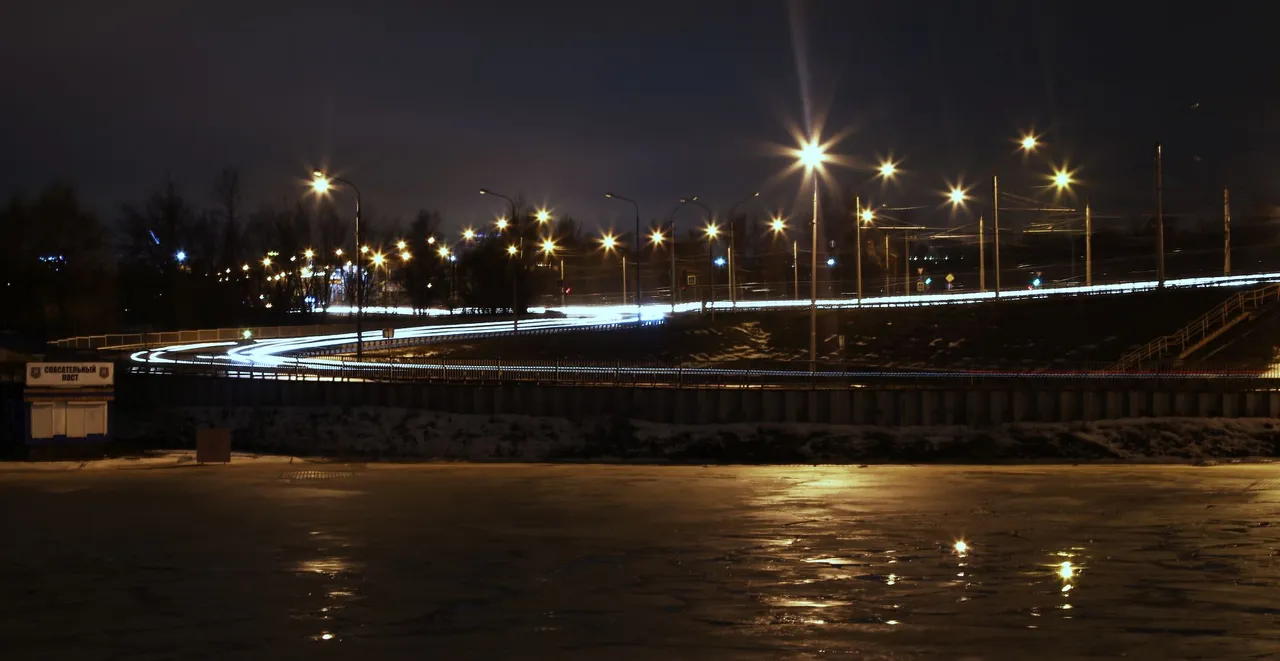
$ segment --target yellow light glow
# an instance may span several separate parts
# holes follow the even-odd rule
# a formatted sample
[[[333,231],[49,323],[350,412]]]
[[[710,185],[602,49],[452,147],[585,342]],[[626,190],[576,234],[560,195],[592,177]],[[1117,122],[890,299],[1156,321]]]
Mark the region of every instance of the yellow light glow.
[[[780,217],[773,217],[770,222],[770,228],[775,234],[784,232],[786,228],[785,220]]]
[[[1076,569],[1070,561],[1064,561],[1059,565],[1057,573],[1064,580],[1069,580],[1074,577],[1076,573]]]
[[[411,253],[406,250],[400,252],[400,258],[404,261],[409,261],[412,257]]]
[[[465,228],[462,234],[465,240],[470,241],[474,239],[477,233],[471,228]]]
[[[1075,183],[1069,171],[1064,168],[1056,169],[1052,177],[1053,185],[1060,191],[1069,189],[1072,184]]]
[[[360,247],[360,251],[362,254],[366,254],[370,251],[370,247],[368,245],[364,245]]]
[[[331,185],[330,180],[317,171],[314,173],[314,177],[311,185],[314,191],[320,194],[324,194],[330,189]]]
[[[262,261],[262,265],[265,267],[269,267],[271,264],[271,260],[269,256],[268,257],[264,257]]]
[[[250,264],[246,263],[242,265],[242,271],[246,271],[246,272],[250,270]]]
[[[541,245],[541,251],[548,255],[553,254],[556,249],[556,245],[553,240],[548,238],[543,241]]]
[[[436,251],[441,258],[446,258],[450,256],[450,252],[447,246],[442,246]]]
[[[969,548],[966,542],[962,540],[954,542],[954,549],[956,553],[960,554],[964,554],[968,552]]]
[[[1027,152],[1033,152],[1039,145],[1037,137],[1033,134],[1029,133],[1023,136],[1019,143],[1021,148],[1022,149]]]
[[[429,236],[427,240],[427,244],[430,245],[434,245],[436,242],[436,238],[433,236]]]
[[[603,249],[607,251],[611,251],[614,250],[617,244],[616,238],[611,234],[606,234],[601,237],[600,241]]]
[[[650,236],[650,240],[653,244],[657,245],[661,245],[665,241],[665,237],[663,233],[659,230],[654,230]]]
[[[512,256],[516,255],[518,250],[516,245],[509,245],[507,249],[507,253]]]
[[[897,171],[894,163],[886,161],[880,165],[879,170],[880,176],[887,179],[893,177]]]
[[[535,213],[536,220],[540,223],[545,223],[551,220],[551,214],[545,209],[540,209]]]
[[[714,239],[718,235],[719,229],[717,225],[713,224],[708,224],[704,229],[706,236],[710,239]]]
[[[304,257],[308,259],[312,259],[314,256],[314,251],[311,249],[306,249],[304,252]]]
[[[405,250],[407,243],[403,240],[399,240],[396,245],[398,250]]]
[[[496,220],[496,226],[500,231],[505,230],[508,226],[509,222],[505,217],[501,217]]]
[[[964,189],[957,187],[952,187],[948,194],[949,201],[954,205],[963,204],[968,198]]]
[[[875,217],[874,211],[868,208],[867,209],[863,209],[859,215],[862,222],[869,223],[873,221]]]
[[[372,263],[376,266],[381,266],[385,263],[385,258],[383,254],[379,252],[380,253],[375,253],[372,257]]]
[[[827,160],[827,156],[822,146],[815,141],[811,141],[801,146],[797,153],[797,157],[800,163],[808,170],[812,170],[818,167]]]

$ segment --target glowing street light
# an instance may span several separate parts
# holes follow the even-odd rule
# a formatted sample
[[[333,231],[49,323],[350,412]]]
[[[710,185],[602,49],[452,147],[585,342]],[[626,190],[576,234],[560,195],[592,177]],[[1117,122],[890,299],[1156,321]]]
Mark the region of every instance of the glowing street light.
[[[957,186],[953,186],[947,194],[948,200],[953,206],[962,205],[967,201],[968,197],[965,190]]]
[[[303,254],[305,258],[309,260],[313,258],[314,256],[314,251],[311,249],[306,249]]]
[[[371,259],[373,264],[376,266],[382,266],[385,262],[385,256],[380,252],[374,254]]]
[[[450,249],[446,246],[442,246],[438,248],[437,253],[441,258],[448,258],[450,254]]]
[[[337,177],[329,177],[322,171],[317,169],[313,171],[312,189],[319,195],[325,195],[332,189],[334,184],[342,184],[353,192],[355,200],[354,243],[358,247],[361,243],[361,233],[360,229],[361,213],[361,193],[357,186],[349,180]],[[363,300],[362,289],[363,269],[357,268],[355,274],[356,278],[354,292],[356,308],[356,359],[361,361],[363,353]],[[340,248],[336,254],[341,255]]]
[[[337,248],[335,251],[335,255],[339,257],[343,256],[343,252],[344,252],[342,248]]]
[[[828,160],[825,150],[817,141],[811,141],[804,144],[797,150],[796,155],[799,162],[807,170],[811,171],[819,167]]]
[[[463,238],[467,241],[471,241],[475,239],[477,233],[471,228],[465,228],[462,233]]]
[[[551,219],[551,215],[548,210],[544,209],[540,209],[536,212],[535,217],[538,223],[543,224],[548,223]]]
[[[408,262],[412,256],[410,252],[406,250],[402,250],[399,255],[402,261]]]
[[[1033,133],[1028,133],[1023,136],[1019,142],[1020,148],[1025,152],[1029,153],[1034,152],[1039,145],[1037,137]]]
[[[500,217],[495,222],[496,226],[499,231],[505,231],[509,225],[509,221],[504,217]]]
[[[601,237],[600,241],[602,248],[607,252],[613,252],[617,247],[617,239],[611,234],[605,234]]]
[[[507,248],[507,254],[510,256],[515,256],[518,251],[517,245],[509,245]]]
[[[704,228],[704,232],[708,239],[715,239],[718,235],[719,231],[718,224],[710,223]]]
[[[360,247],[360,251],[362,254],[366,254],[370,252],[370,247],[367,245],[363,245]]]
[[[653,245],[658,246],[662,245],[665,241],[665,237],[661,230],[655,228],[650,235],[650,241]]]
[[[246,263],[242,265],[242,271],[247,273],[250,269],[250,264]]]
[[[555,243],[552,239],[548,238],[543,240],[540,248],[543,253],[548,256],[552,255],[555,251],[557,247]]]
[[[864,224],[868,224],[874,221],[875,217],[875,214],[873,210],[869,208],[864,208],[859,215],[860,219]]]
[[[271,259],[268,255],[268,257],[264,257],[261,262],[264,267],[270,267],[271,263]]]
[[[878,172],[880,176],[887,179],[893,177],[897,172],[896,166],[893,162],[886,161],[880,165]]]
[[[1071,185],[1075,183],[1072,177],[1072,173],[1064,168],[1055,169],[1052,179],[1053,185],[1060,191],[1069,190]]]
[[[175,260],[180,263],[185,262],[187,258],[187,254],[182,250],[178,250],[175,254]]]
[[[402,251],[406,249],[407,243],[403,240],[399,240],[396,245],[397,249]]]
[[[770,228],[775,234],[775,235],[784,233],[787,228],[785,221],[782,217],[773,217],[770,222]]]

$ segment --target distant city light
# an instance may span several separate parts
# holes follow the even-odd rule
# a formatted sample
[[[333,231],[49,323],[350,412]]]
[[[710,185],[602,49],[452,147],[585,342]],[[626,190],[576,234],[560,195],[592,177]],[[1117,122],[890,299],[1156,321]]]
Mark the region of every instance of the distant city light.
[[[722,267],[726,265],[726,261],[724,257],[718,257],[713,261],[716,266]]]
[[[1038,138],[1033,134],[1027,132],[1020,141],[1020,145],[1021,149],[1027,152],[1033,152],[1038,146]]]
[[[438,255],[442,258],[447,258],[450,254],[450,249],[446,246],[440,246],[437,251]]]
[[[312,259],[314,256],[314,251],[311,249],[306,249],[303,254],[306,259]]]
[[[879,170],[880,176],[887,179],[893,177],[897,171],[894,163],[887,161],[880,165]]]
[[[830,267],[835,265],[836,261],[834,257],[830,257],[826,260],[826,264]]]
[[[551,220],[551,215],[548,210],[544,209],[539,209],[536,213],[536,220],[540,223],[545,223]]]
[[[776,234],[784,232],[786,228],[786,225],[784,219],[780,217],[773,217],[770,222],[770,229]]]
[[[512,256],[516,255],[518,250],[516,245],[509,245],[507,249],[507,253]]]
[[[187,258],[187,254],[182,250],[178,250],[175,254],[176,261],[180,263],[185,262]]]
[[[397,249],[399,250],[403,250],[405,249],[407,245],[405,241],[403,240],[399,240],[396,244]]]
[[[507,229],[509,222],[505,217],[501,217],[496,220],[496,225],[497,229],[501,231]]]
[[[468,241],[473,240],[476,236],[476,232],[471,228],[464,229],[462,234],[464,239]]]

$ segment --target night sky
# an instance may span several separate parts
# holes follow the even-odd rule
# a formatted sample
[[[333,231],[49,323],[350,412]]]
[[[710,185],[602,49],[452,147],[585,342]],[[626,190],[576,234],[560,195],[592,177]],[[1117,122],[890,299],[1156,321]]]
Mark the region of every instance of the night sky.
[[[527,198],[591,223],[619,224],[631,214],[629,206],[602,198],[607,189],[637,198],[646,219],[665,216],[680,197],[696,193],[719,211],[762,185],[766,207],[795,204],[801,179],[774,177],[789,161],[769,153],[768,144],[792,144],[786,126],[804,122],[804,96],[826,116],[827,132],[849,130],[838,152],[869,163],[892,151],[908,172],[891,196],[875,195],[890,204],[935,204],[946,177],[979,184],[995,164],[1010,171],[1010,187],[1032,186],[1010,140],[1031,127],[1044,134],[1052,161],[1070,159],[1096,208],[1138,214],[1151,206],[1152,144],[1164,141],[1171,211],[1205,208],[1225,181],[1244,204],[1270,202],[1280,136],[1278,61],[1264,2],[1149,3],[1099,2],[807,2],[756,1],[610,2],[81,2],[7,2],[1,12],[0,191],[38,187],[58,177],[75,183],[95,209],[112,219],[122,202],[139,200],[171,176],[192,197],[207,205],[213,176],[224,164],[242,168],[251,205],[295,195],[313,164],[326,164],[361,185],[371,215],[407,218],[420,208],[437,209],[455,226],[487,220],[502,210],[500,201],[477,195],[480,186]],[[839,169],[836,181],[847,187],[866,175]]]

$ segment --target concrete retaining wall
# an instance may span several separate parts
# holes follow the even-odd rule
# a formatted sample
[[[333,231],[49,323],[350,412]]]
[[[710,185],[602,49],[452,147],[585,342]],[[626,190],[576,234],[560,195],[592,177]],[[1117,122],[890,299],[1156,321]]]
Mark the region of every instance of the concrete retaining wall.
[[[262,406],[389,406],[468,414],[511,414],[581,419],[612,415],[656,422],[691,424],[786,422],[897,426],[912,425],[992,425],[1013,422],[1058,422],[1151,417],[1280,417],[1280,391],[1235,388],[1223,389],[1208,384],[1180,386],[1176,389],[1109,389],[1093,384],[1089,389],[1060,386],[991,388],[967,387],[919,389],[915,388],[871,387],[836,390],[777,389],[720,389],[564,386],[528,384],[474,385],[415,383],[356,383],[256,380],[206,377],[121,375],[117,388],[117,407],[126,410],[179,406],[245,407]]]

